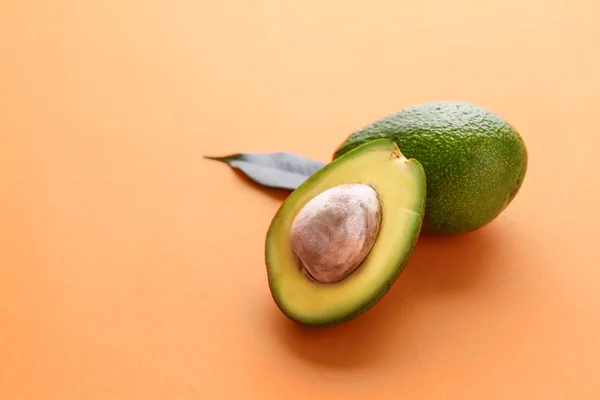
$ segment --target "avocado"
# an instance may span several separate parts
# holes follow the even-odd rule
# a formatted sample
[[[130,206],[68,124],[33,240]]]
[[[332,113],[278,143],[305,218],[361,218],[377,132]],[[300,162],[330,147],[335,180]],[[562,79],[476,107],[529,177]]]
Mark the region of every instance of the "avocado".
[[[524,141],[516,129],[498,115],[480,106],[466,102],[446,101],[437,101],[412,106],[384,117],[352,133],[334,152],[333,160],[362,144],[378,138],[387,138],[393,140],[407,157],[417,159],[423,166],[427,179],[427,205],[423,225],[423,232],[450,234],[472,231],[480,228],[492,221],[509,205],[521,188],[526,173],[528,157]]]
[[[376,139],[357,146],[329,163],[315,173],[289,195],[272,219],[266,238],[265,256],[270,292],[278,308],[290,319],[303,324],[313,326],[340,324],[356,317],[374,305],[385,295],[409,261],[421,229],[425,209],[426,193],[426,182],[424,170],[418,161],[406,158],[394,142],[387,139]]]

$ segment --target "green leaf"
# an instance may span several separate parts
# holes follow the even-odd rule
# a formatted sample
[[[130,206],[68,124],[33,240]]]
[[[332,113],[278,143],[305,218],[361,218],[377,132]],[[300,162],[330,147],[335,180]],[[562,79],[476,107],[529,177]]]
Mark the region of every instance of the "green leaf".
[[[238,169],[255,182],[263,186],[289,190],[294,190],[299,186],[309,177],[325,165],[324,163],[297,155],[292,153],[282,152],[265,154],[255,153],[245,153],[237,154],[221,157],[211,157],[205,156],[205,158],[226,163],[233,168]]]

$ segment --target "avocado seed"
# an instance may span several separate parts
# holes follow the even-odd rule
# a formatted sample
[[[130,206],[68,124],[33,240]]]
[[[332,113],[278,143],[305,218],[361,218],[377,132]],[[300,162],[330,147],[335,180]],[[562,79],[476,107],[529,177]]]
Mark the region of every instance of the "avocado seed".
[[[293,221],[290,236],[291,249],[299,260],[302,267],[316,280],[323,283],[331,283],[339,281],[347,277],[359,266],[369,253],[377,237],[381,221],[381,208],[376,190],[366,184],[343,184],[323,191],[305,204]]]

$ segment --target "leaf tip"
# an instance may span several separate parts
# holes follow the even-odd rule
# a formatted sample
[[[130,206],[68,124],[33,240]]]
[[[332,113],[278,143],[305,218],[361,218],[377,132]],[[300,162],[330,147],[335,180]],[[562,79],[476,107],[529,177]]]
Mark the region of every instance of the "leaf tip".
[[[222,157],[210,156],[204,155],[203,158],[210,160],[221,161],[225,158]]]

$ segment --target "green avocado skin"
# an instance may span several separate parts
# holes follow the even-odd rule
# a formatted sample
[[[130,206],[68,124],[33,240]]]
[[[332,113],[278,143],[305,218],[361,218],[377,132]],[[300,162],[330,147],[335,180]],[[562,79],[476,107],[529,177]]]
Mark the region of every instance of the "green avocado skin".
[[[528,157],[524,142],[518,132],[498,115],[480,106],[465,102],[449,101],[438,101],[416,105],[384,117],[353,133],[336,149],[333,159],[364,143],[377,138],[387,138],[393,140],[407,158],[414,158],[422,164],[425,172],[428,190],[423,227],[424,232],[450,234],[472,231],[481,228],[497,217],[514,198],[521,187],[526,173]]]

